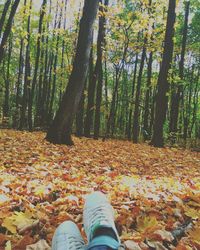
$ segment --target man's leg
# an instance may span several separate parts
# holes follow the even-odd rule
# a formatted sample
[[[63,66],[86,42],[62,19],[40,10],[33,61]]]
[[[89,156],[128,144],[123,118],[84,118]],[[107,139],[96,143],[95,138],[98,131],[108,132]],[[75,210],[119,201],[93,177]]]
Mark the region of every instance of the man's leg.
[[[104,194],[100,192],[94,192],[86,197],[86,199],[83,214],[83,218],[85,231],[88,239],[88,245],[87,250],[117,250],[120,245],[120,241],[119,237],[114,221],[114,213],[113,209],[108,200]]]

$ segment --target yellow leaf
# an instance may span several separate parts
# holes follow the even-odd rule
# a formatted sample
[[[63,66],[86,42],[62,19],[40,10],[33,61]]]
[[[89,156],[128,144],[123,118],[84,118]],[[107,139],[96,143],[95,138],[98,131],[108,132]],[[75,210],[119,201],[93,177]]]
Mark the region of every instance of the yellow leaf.
[[[17,226],[13,225],[13,221],[11,217],[6,217],[8,218],[5,218],[2,224],[2,226],[6,228],[8,230],[13,234],[16,234],[16,227]]]
[[[32,215],[28,212],[22,213],[24,212],[15,212],[12,216],[5,218],[2,224],[2,226],[6,227],[11,233],[16,234],[18,229],[19,231],[25,227],[32,225],[34,222],[33,218],[32,220],[31,217]]]
[[[192,240],[200,246],[200,226],[197,227],[189,233],[190,236]]]
[[[193,219],[197,219],[200,218],[200,212],[198,210],[191,208],[187,207],[185,212],[185,216],[186,215],[191,218]]]
[[[137,225],[138,231],[143,232],[154,230],[158,227],[158,222],[156,218],[154,217],[144,216],[146,217],[141,216],[137,218]]]
[[[6,243],[5,250],[12,250],[11,241],[7,241]]]

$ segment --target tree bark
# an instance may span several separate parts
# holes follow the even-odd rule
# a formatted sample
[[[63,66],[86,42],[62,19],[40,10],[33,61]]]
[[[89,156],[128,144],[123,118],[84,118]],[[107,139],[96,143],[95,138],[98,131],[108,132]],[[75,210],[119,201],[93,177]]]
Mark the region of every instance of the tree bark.
[[[179,116],[180,102],[183,97],[183,89],[182,82],[180,82],[177,91],[173,97],[172,100],[172,105],[170,121],[170,132],[175,133],[177,133],[178,129],[178,120]],[[179,77],[181,81],[183,80],[184,76],[184,70],[185,54],[187,39],[188,23],[189,11],[190,1],[188,1],[186,2],[185,11],[185,16],[183,33],[182,44],[181,53],[181,57],[179,65]]]
[[[19,129],[23,129],[25,127],[26,123],[25,121],[27,120],[26,117],[26,113],[29,97],[30,99],[30,87],[31,79],[30,81],[31,76],[31,72],[30,57],[30,30],[31,18],[32,0],[30,2],[28,19],[27,24],[27,41],[25,59],[25,66],[24,81],[23,92],[22,103],[20,120]],[[29,118],[28,121],[30,120]],[[25,1],[26,3],[26,0]]]
[[[133,121],[133,142],[136,143],[138,142],[139,130],[140,109],[139,110],[140,100],[140,96],[142,80],[142,77],[144,65],[146,54],[146,47],[147,39],[145,36],[144,41],[144,43],[142,52],[141,59],[140,67],[137,81],[136,98],[135,103],[135,107]]]
[[[97,45],[97,63],[96,61],[97,68],[97,76],[98,82],[97,87],[96,98],[95,111],[94,130],[94,139],[98,139],[99,138],[100,128],[101,107],[102,96],[103,76],[103,67],[102,63],[103,57],[103,48],[105,45],[105,35],[106,23],[105,12],[107,11],[106,8],[108,5],[109,0],[105,0],[105,6],[104,8],[101,4],[100,8],[100,12],[102,13],[99,18],[99,29]],[[99,2],[102,4],[102,1]]]
[[[77,114],[76,115],[76,136],[81,137],[83,136],[84,126],[84,108],[85,98],[85,94],[84,90],[86,89],[87,79],[86,77],[86,79],[85,86],[83,91],[79,105]]]
[[[145,140],[149,139],[150,131],[149,126],[150,128],[149,119],[150,121],[149,117],[150,113],[149,107],[150,101],[151,85],[152,68],[153,58],[153,52],[150,52],[148,65],[147,74],[147,87],[145,100],[145,104],[144,119],[144,140]]]
[[[174,27],[176,16],[175,10],[176,8],[176,0],[169,0],[169,5],[168,9],[167,22],[165,35],[164,48],[163,57],[158,79],[158,90],[156,98],[155,119],[154,123],[153,136],[151,143],[156,147],[163,147],[164,145],[163,129],[166,118],[166,114],[168,105],[168,96],[167,96],[169,88],[168,75],[172,60],[173,54],[173,48],[174,46],[173,41],[174,31]]]
[[[8,118],[9,117],[10,105],[10,101],[9,103],[10,97],[10,65],[11,61],[12,45],[12,35],[9,39],[8,54],[7,65],[5,81],[5,95],[3,109],[3,116],[4,118]]]
[[[90,56],[89,69],[89,77],[88,94],[88,98],[86,114],[85,122],[84,127],[84,134],[86,137],[90,137],[91,129],[93,126],[93,122],[94,106],[94,102],[96,83],[96,76],[97,72],[96,67],[95,65],[95,70],[93,70],[93,48],[91,48]]]
[[[0,38],[1,36],[1,35],[3,28],[6,17],[9,7],[11,3],[11,0],[7,0],[5,4],[4,5],[4,6],[0,20]]]
[[[11,8],[10,14],[4,31],[0,46],[0,65],[1,63],[4,55],[5,47],[6,43],[8,38],[11,31],[13,21],[17,8],[19,4],[20,0],[15,0]]]
[[[78,108],[87,74],[88,69],[90,52],[91,44],[92,40],[93,26],[96,16],[99,3],[99,0],[85,0],[82,18],[80,22],[80,28],[78,38],[77,49],[73,66],[72,72],[65,92],[62,99],[60,106],[52,123],[47,133],[46,139],[50,142],[58,144],[63,144],[72,145],[71,132],[73,120],[75,114]]]
[[[129,112],[128,124],[128,128],[127,133],[128,140],[131,140],[132,127],[132,123],[133,109],[133,105],[135,90],[135,85],[137,73],[138,57],[138,52],[136,55],[134,70],[134,73],[132,85],[131,100]]]
[[[40,11],[40,17],[39,22],[38,35],[36,49],[36,54],[35,65],[33,78],[31,90],[28,107],[28,116],[29,122],[28,120],[29,126],[29,130],[31,131],[33,127],[32,116],[32,111],[33,103],[35,88],[37,84],[37,76],[39,65],[40,58],[41,46],[41,39],[42,31],[43,21],[45,13],[45,9],[47,2],[47,0],[43,0],[43,2]]]

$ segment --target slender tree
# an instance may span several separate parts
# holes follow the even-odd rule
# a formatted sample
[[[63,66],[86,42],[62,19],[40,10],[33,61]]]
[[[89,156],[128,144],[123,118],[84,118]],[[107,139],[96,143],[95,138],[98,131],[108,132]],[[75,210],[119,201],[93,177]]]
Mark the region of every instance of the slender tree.
[[[147,73],[147,87],[145,99],[144,122],[144,129],[143,127],[144,133],[144,138],[146,141],[149,137],[150,133],[150,125],[149,121],[150,109],[149,110],[150,102],[151,84],[152,70],[153,56],[153,52],[150,52],[149,57]]]
[[[12,26],[13,20],[16,13],[16,11],[18,7],[20,0],[15,0],[11,8],[10,14],[6,25],[5,28],[2,38],[0,45],[0,64],[1,62],[2,61],[5,49],[5,47],[8,37],[9,37]],[[5,21],[3,20],[2,20],[3,22]]]
[[[26,121],[26,112],[28,103],[30,96],[30,92],[31,74],[30,55],[30,32],[31,18],[32,0],[31,0],[29,4],[29,10],[27,24],[27,40],[25,56],[25,70],[24,77],[23,94],[21,108],[21,112],[19,128],[22,129],[24,129],[27,122]],[[26,0],[24,1],[24,5],[26,6]],[[30,119],[27,120],[30,121]]]
[[[178,128],[178,122],[179,110],[181,99],[183,99],[183,84],[182,82],[184,78],[184,71],[185,53],[187,40],[188,26],[189,11],[190,5],[190,1],[187,1],[185,5],[185,13],[184,24],[182,41],[181,52],[181,56],[179,66],[179,77],[181,82],[178,87],[176,92],[173,96],[172,101],[171,115],[170,120],[170,132],[176,133]]]
[[[135,103],[135,107],[133,121],[133,142],[136,143],[138,142],[139,130],[140,110],[139,108],[140,104],[140,95],[141,91],[142,77],[144,65],[146,54],[146,47],[147,39],[145,35],[144,42],[144,43],[142,51],[140,66],[138,76],[137,83],[136,96]]]
[[[10,71],[11,61],[12,45],[13,45],[12,42],[12,36],[10,36],[9,40],[7,60],[7,66],[5,76],[5,94],[3,110],[3,116],[4,118],[8,118],[9,117],[10,105],[10,101],[9,103],[10,97]],[[4,66],[5,68],[5,63]]]
[[[102,1],[100,1],[100,14],[101,12],[99,19],[99,28],[97,44],[97,60],[96,64],[98,84],[97,85],[96,98],[95,111],[94,130],[94,139],[98,139],[99,135],[100,127],[100,119],[101,105],[102,97],[103,77],[103,61],[102,63],[103,57],[103,48],[105,45],[105,33],[106,23],[105,12],[107,11],[107,7],[109,2],[108,0],[105,0],[104,6],[102,5]]]
[[[1,36],[1,35],[3,27],[6,17],[7,13],[8,13],[9,7],[11,3],[11,0],[7,0],[5,4],[4,5],[4,6],[0,20],[0,38]]]
[[[135,90],[135,85],[137,73],[138,59],[138,53],[137,53],[135,58],[134,67],[133,80],[132,84],[131,99],[129,111],[128,123],[127,134],[128,140],[131,140],[132,126],[133,109],[133,105]]]
[[[43,0],[40,11],[39,25],[38,29],[38,33],[36,49],[36,55],[35,62],[34,73],[33,77],[31,90],[28,107],[28,116],[29,130],[32,130],[33,125],[32,122],[32,115],[33,101],[36,85],[37,87],[37,77],[39,65],[41,50],[41,41],[43,22],[46,11],[46,8],[47,0]]]

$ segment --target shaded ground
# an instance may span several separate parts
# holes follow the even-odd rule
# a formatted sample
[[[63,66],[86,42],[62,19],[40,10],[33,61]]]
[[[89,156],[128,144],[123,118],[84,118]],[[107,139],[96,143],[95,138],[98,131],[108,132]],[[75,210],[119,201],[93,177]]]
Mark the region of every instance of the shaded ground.
[[[54,230],[58,224],[67,219],[71,219],[77,222],[82,229],[82,209],[84,201],[84,195],[94,190],[100,190],[108,194],[116,211],[116,222],[122,241],[136,246],[140,249],[174,249],[200,249],[200,154],[186,150],[180,150],[173,148],[157,149],[144,144],[134,144],[125,141],[111,140],[104,142],[85,138],[81,139],[74,138],[75,146],[71,147],[50,144],[43,139],[46,134],[39,132],[30,133],[11,130],[0,130],[0,249],[4,249],[5,244],[12,245],[12,249],[26,249],[27,245],[33,244],[44,238],[50,246]]]

